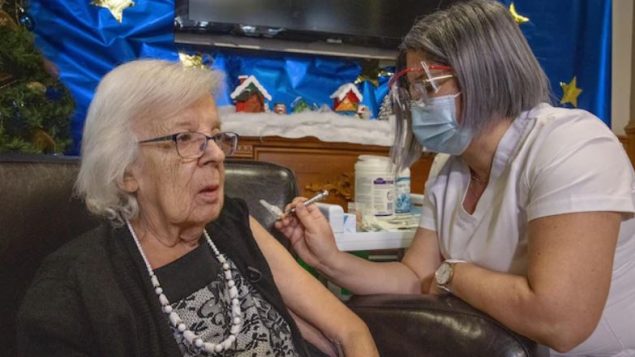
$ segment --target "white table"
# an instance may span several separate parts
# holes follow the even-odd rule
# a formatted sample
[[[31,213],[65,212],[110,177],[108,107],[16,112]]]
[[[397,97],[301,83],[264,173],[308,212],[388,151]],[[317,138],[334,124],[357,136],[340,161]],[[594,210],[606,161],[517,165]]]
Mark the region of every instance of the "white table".
[[[408,248],[414,236],[415,230],[400,230],[398,231],[357,232],[351,233],[335,233],[335,238],[338,248],[343,251],[381,250],[386,249],[391,249]]]

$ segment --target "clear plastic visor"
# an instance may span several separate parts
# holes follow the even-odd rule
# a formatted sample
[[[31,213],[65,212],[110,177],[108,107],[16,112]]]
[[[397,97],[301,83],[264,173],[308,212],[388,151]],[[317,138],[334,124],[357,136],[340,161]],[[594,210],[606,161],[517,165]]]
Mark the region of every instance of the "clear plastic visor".
[[[421,61],[421,67],[409,67],[395,74],[389,83],[390,89],[390,93],[393,104],[401,106],[403,110],[408,106],[414,104],[425,106],[429,104],[431,99],[445,81],[454,77],[451,67],[440,65],[429,65]],[[416,77],[409,79],[407,73],[413,73]]]

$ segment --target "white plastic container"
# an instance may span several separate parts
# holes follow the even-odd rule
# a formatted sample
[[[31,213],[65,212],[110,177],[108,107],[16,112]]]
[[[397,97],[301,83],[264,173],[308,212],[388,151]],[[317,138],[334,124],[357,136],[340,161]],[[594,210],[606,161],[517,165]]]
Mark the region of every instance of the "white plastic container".
[[[389,216],[394,214],[395,180],[391,161],[388,157],[365,155],[360,155],[355,165],[355,202],[366,210],[370,215],[379,216]]]
[[[411,199],[410,195],[411,187],[410,170],[407,168],[401,171],[395,181],[395,213],[399,214],[402,213],[409,213],[411,210]]]

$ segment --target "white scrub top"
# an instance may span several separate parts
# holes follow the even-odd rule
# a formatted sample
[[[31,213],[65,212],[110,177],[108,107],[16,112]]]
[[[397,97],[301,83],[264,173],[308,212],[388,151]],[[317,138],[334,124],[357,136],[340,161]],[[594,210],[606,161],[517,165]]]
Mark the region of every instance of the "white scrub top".
[[[527,275],[527,225],[529,221],[541,217],[566,213],[592,211],[612,211],[623,212],[623,219],[616,251],[611,286],[607,303],[600,322],[592,336],[566,355],[590,354],[614,356],[635,356],[635,218],[635,180],[632,166],[620,142],[604,123],[586,111],[557,108],[543,103],[530,111],[522,113],[512,124],[503,137],[494,156],[489,182],[479,201],[473,214],[466,213],[462,205],[470,180],[470,170],[461,158],[440,154],[435,159],[426,186],[420,226],[437,232],[441,253],[445,259],[462,259],[494,271],[523,275]]]

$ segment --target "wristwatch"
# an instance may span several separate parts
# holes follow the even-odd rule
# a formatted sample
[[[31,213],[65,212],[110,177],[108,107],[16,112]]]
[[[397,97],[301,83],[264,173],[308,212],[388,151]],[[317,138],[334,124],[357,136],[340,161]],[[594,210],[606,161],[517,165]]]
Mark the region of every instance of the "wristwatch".
[[[435,273],[435,278],[437,286],[441,289],[447,292],[451,292],[449,285],[452,280],[454,273],[454,266],[458,263],[463,263],[466,261],[448,259],[441,263],[441,264]]]

